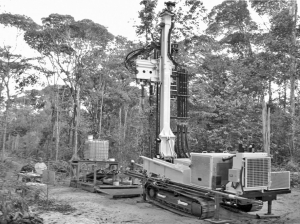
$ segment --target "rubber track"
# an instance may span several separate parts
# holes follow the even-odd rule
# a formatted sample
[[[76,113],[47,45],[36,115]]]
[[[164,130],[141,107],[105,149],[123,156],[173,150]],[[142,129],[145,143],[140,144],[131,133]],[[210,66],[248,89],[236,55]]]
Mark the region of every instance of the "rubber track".
[[[211,200],[203,199],[205,198],[200,198],[198,197],[197,199],[202,208],[202,210],[201,219],[205,219],[210,218],[214,216],[215,206],[215,202]],[[203,206],[204,205],[206,206]]]
[[[238,213],[236,214],[242,215],[243,219],[244,218],[256,219],[257,217],[257,215],[250,214],[246,212],[244,212],[240,210],[229,205],[220,203],[220,207],[222,207],[222,208],[227,210],[231,212]]]
[[[190,189],[185,190],[181,187],[174,186],[170,184],[158,181],[150,181],[147,189],[152,188],[161,191],[173,192],[186,198],[190,201],[198,202],[201,207],[202,212],[200,217],[192,214],[192,211],[186,212],[180,210],[175,207],[173,203],[169,203],[161,199],[151,198],[148,194],[148,190],[146,190],[147,197],[152,203],[175,213],[189,217],[194,217],[200,219],[205,219],[210,218],[214,216],[215,207],[215,203],[213,199],[206,195],[200,196],[202,192],[197,195],[195,191],[190,191]],[[236,213],[242,213],[240,214],[251,215],[246,212],[238,208],[234,205],[224,204],[226,203],[220,203],[220,206],[226,209]],[[252,207],[250,212],[260,211],[263,205],[264,204],[253,203]]]
[[[247,213],[249,212],[245,212],[232,205],[229,205],[225,203],[220,203],[220,206],[223,208],[235,213],[246,214],[250,216],[254,216],[250,214]],[[263,205],[264,204],[252,204],[252,208],[250,212],[260,211],[262,209]]]
[[[161,203],[151,199],[146,198],[148,199],[146,200],[153,204],[157,206],[170,211],[176,214],[187,217],[192,218],[199,218],[197,217],[184,212],[182,212],[176,209],[174,209],[168,206],[161,204]]]
[[[151,199],[151,197],[146,193],[148,201],[150,199],[151,202],[157,205],[175,213],[189,217],[192,217],[200,219],[204,219],[213,217],[215,209],[215,204],[213,200],[206,198],[202,198],[193,196],[189,196],[189,197],[183,194],[181,195],[187,198],[191,199],[197,202],[201,205],[202,213],[201,212],[201,217],[194,216],[194,215],[190,213],[186,213],[172,207],[168,206],[168,203],[165,201],[161,200],[157,200]],[[150,186],[150,187],[157,188],[161,190],[163,190],[158,187],[154,186]],[[145,191],[148,192],[148,191],[149,190]]]
[[[252,207],[250,212],[260,211],[262,209],[263,205],[263,203],[261,204],[252,204]]]

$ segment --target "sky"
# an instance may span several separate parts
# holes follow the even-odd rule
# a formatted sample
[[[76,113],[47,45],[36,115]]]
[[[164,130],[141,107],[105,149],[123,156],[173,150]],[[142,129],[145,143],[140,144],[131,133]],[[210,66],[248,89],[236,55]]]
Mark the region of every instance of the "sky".
[[[134,20],[138,20],[138,12],[142,7],[140,4],[141,0],[0,0],[0,13],[5,12],[9,12],[13,14],[19,14],[29,16],[37,23],[41,24],[41,18],[46,17],[52,13],[64,14],[73,16],[76,20],[89,19],[106,27],[107,27],[108,31],[115,35],[121,35],[132,40],[136,39],[136,36],[134,26]],[[219,4],[223,0],[203,0],[205,8],[211,9],[215,5]],[[164,8],[164,3],[168,0],[158,0],[158,4],[157,8],[160,10]]]
[[[140,5],[141,0],[0,0],[0,13],[8,13],[24,15],[30,17],[37,23],[41,25],[41,18],[46,17],[53,13],[65,15],[71,15],[76,20],[89,19],[96,23],[103,25],[114,35],[120,35],[132,40],[136,40],[138,39],[135,32],[134,21],[139,21],[138,16],[138,11],[142,9],[143,5]],[[16,54],[20,54],[26,57],[31,57],[38,56],[40,55],[28,46],[23,39],[22,33],[18,34],[16,29],[12,28],[5,28],[0,25],[0,46],[8,45],[12,47],[12,52]],[[202,0],[205,7],[209,10],[214,6],[220,4],[224,0]],[[158,0],[157,10],[160,11],[165,7],[163,3],[169,0]],[[176,2],[177,0],[172,0]]]
[[[143,5],[140,5],[141,0],[0,0],[0,13],[8,12],[14,14],[25,15],[33,19],[36,23],[41,24],[41,18],[46,17],[53,13],[73,16],[75,20],[89,19],[104,26],[114,35],[120,35],[132,40],[137,40],[134,26],[134,20],[138,21],[138,11],[142,9]],[[23,39],[22,35],[17,36],[16,29],[10,28],[4,28],[0,25],[0,46],[9,45],[13,47],[13,52],[21,54],[26,57],[31,57],[34,53],[32,49],[27,45]],[[224,0],[202,0],[206,9],[210,10],[214,6],[220,4]],[[169,0],[158,0],[157,10],[160,11],[164,8],[164,2]]]

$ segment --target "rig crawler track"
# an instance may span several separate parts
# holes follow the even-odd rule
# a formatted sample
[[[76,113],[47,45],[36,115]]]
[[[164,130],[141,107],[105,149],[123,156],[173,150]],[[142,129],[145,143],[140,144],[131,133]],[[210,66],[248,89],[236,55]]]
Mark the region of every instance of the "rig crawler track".
[[[145,188],[147,197],[151,202],[155,202],[160,206],[179,214],[183,215],[187,214],[202,219],[213,217],[214,213],[214,201],[210,198],[203,198],[181,192],[172,188],[160,187],[156,185],[152,184],[146,184]]]
[[[126,174],[144,180],[144,192],[146,195],[147,200],[158,206],[178,214],[188,216],[196,217],[202,219],[212,218],[214,216],[215,208],[215,203],[214,198],[216,193],[222,196],[220,206],[233,212],[248,212],[259,211],[262,207],[263,203],[260,201],[243,198],[232,195],[235,199],[228,198],[228,194],[207,189],[199,186],[189,185],[179,183],[170,181],[170,180],[152,177],[147,177],[140,173],[136,173],[131,171]]]

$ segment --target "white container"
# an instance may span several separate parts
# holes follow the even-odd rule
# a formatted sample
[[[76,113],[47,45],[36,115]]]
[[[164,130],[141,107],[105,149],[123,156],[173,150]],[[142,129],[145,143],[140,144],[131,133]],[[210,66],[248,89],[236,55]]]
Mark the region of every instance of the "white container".
[[[132,184],[135,185],[140,185],[141,184],[141,180],[136,178],[132,178]]]
[[[114,181],[113,184],[113,186],[119,186],[119,181]]]
[[[281,171],[279,172],[271,172],[271,183],[268,189],[269,190],[289,189],[290,189],[290,171]]]
[[[93,140],[93,135],[88,135],[88,139],[89,141]]]
[[[109,147],[109,141],[94,140],[90,140],[86,142],[86,147],[84,153],[84,158],[89,160],[96,161],[107,161],[109,156],[108,157]]]

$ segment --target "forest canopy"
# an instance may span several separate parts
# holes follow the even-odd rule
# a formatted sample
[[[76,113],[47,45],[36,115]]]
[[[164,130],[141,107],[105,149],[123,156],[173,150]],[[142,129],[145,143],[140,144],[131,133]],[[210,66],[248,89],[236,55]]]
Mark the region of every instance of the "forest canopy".
[[[18,29],[27,45],[36,52],[36,58],[14,53],[13,46],[0,45],[0,58],[1,142],[2,152],[26,158],[41,155],[51,160],[69,160],[76,150],[81,157],[88,134],[96,138],[109,141],[110,155],[124,163],[133,159],[137,161],[140,155],[152,155],[155,151],[155,108],[149,101],[156,102],[147,93],[142,97],[140,87],[134,85],[134,76],[124,67],[124,59],[128,53],[159,39],[157,8],[157,0],[142,0],[136,18],[140,23],[134,27],[140,42],[135,42],[121,36],[115,36],[108,31],[106,27],[89,19],[76,20],[70,15],[51,14],[41,19],[41,26],[27,16],[4,13],[0,14],[0,26]],[[262,133],[262,106],[265,101],[270,109],[271,131],[271,139],[270,148],[276,164],[286,164],[291,161],[300,162],[299,90],[298,86],[299,70],[299,20],[296,1],[281,0],[277,1],[268,0],[264,1],[248,0],[225,1],[208,11],[201,0],[179,0],[175,9],[175,28],[171,39],[179,44],[179,50],[174,59],[189,72],[189,92],[188,105],[189,111],[188,130],[189,152],[237,150],[238,144],[254,144],[258,150],[263,150]],[[43,88],[37,89],[31,87],[37,83],[43,83]]]

